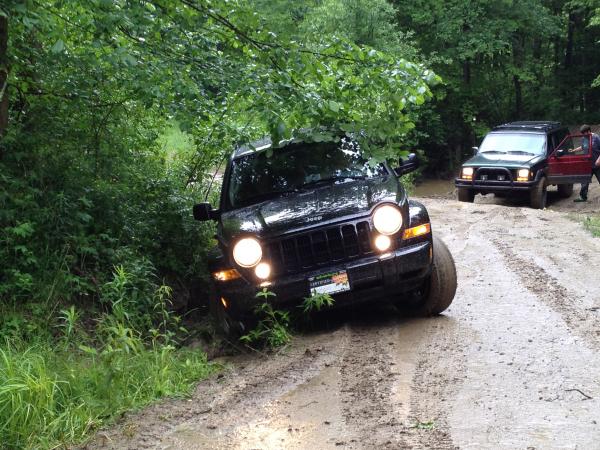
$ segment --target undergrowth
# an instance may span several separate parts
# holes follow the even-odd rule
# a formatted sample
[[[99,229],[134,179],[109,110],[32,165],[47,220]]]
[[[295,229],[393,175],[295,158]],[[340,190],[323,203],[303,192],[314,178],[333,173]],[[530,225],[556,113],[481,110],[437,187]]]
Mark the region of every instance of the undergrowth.
[[[178,317],[169,310],[171,289],[152,280],[152,266],[146,265],[135,274],[121,266],[115,268],[113,279],[102,286],[104,309],[93,315],[72,305],[59,311],[50,318],[51,310],[43,305],[31,308],[29,313],[17,308],[2,307],[0,323],[0,448],[54,448],[84,441],[94,430],[120,416],[123,412],[141,407],[161,397],[186,395],[195,383],[215,370],[202,351],[180,348],[179,341],[185,332]]]
[[[589,231],[596,237],[600,237],[600,215],[596,215],[598,216],[593,216],[591,217],[589,216],[585,218],[583,223],[584,223],[585,228]]]
[[[274,349],[286,345],[292,340],[293,334],[291,327],[291,323],[299,322],[302,318],[306,319],[311,312],[319,311],[325,307],[331,307],[335,300],[328,294],[318,294],[314,293],[310,296],[305,298],[300,307],[302,315],[276,309],[271,304],[269,299],[277,295],[266,288],[264,288],[255,295],[262,302],[257,305],[254,312],[257,320],[257,325],[245,335],[240,338],[241,342],[250,345],[263,345],[271,349]]]
[[[275,296],[276,294],[264,288],[257,293],[255,297],[262,300],[255,309],[255,315],[258,320],[257,326],[239,339],[246,344],[264,344],[271,348],[276,348],[288,344],[291,340],[292,336],[290,328],[290,316],[288,312],[274,309],[269,302],[269,298]]]

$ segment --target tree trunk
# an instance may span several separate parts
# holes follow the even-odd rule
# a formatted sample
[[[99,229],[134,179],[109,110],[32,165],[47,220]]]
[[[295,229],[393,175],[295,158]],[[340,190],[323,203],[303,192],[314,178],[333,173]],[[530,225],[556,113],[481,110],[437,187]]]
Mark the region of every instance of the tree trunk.
[[[573,57],[574,37],[575,25],[576,27],[575,18],[576,20],[574,12],[570,12],[568,18],[567,38],[565,54],[564,63],[564,69],[567,70],[572,67]]]
[[[4,136],[8,127],[8,112],[9,108],[8,97],[8,57],[7,53],[8,47],[8,18],[0,15],[0,138]]]
[[[515,119],[521,119],[522,111],[522,89],[521,82],[518,76],[514,74],[513,78],[515,91]]]
[[[522,84],[519,73],[523,71],[526,59],[525,54],[526,50],[524,37],[517,33],[513,37],[512,41],[513,63],[513,69],[514,71],[513,80],[515,95],[515,102],[514,119],[520,119],[523,111],[522,90]]]
[[[468,85],[471,81],[471,70],[470,61],[466,59],[463,63],[463,82]]]

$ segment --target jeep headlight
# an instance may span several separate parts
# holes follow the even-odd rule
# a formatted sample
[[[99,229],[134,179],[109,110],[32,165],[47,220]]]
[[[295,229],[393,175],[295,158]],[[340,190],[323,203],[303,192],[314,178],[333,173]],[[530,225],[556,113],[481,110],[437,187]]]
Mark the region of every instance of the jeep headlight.
[[[387,204],[377,207],[373,215],[373,223],[376,230],[383,235],[391,235],[399,231],[402,226],[403,221],[401,211],[397,207]]]
[[[519,169],[517,172],[517,181],[528,181],[529,179],[529,169]]]
[[[471,167],[463,167],[462,170],[462,174],[461,178],[464,179],[472,179],[474,171],[475,170]]]
[[[239,240],[233,247],[233,257],[236,263],[242,267],[247,267],[245,268],[256,266],[260,261],[262,257],[262,249],[258,240],[251,237],[247,237]]]

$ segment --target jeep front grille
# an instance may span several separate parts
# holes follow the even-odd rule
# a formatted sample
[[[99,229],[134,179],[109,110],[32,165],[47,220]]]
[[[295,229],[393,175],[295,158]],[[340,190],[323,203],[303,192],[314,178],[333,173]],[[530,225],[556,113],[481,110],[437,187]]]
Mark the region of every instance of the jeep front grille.
[[[274,272],[280,274],[298,272],[329,264],[353,259],[372,254],[373,250],[371,244],[371,230],[369,222],[362,221],[354,224],[345,224],[290,236],[271,241],[266,244],[266,256],[271,261]]]
[[[512,174],[508,169],[504,168],[489,168],[483,167],[478,169],[475,174],[475,182],[483,181],[496,182],[512,182]]]

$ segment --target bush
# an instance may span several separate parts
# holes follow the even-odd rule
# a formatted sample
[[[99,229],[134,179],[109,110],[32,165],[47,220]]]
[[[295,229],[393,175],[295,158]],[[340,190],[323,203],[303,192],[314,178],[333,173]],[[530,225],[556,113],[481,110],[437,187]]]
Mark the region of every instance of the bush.
[[[4,339],[0,347],[0,440],[7,448],[52,448],[59,444],[80,442],[95,429],[128,410],[138,408],[164,396],[181,395],[189,392],[194,383],[210,374],[216,367],[208,363],[203,352],[177,348],[178,336],[185,332],[178,317],[170,311],[171,288],[157,284],[153,266],[143,258],[131,271],[120,265],[115,268],[112,279],[99,288],[106,311],[93,321],[95,325],[91,329],[83,323],[84,314],[73,306],[60,311],[56,327],[49,327],[47,310],[44,319],[40,308],[38,317],[32,321],[36,330],[56,329],[56,337],[46,333],[24,335],[22,331],[27,322],[18,310],[6,310],[0,332]]]
[[[79,442],[100,426],[117,417],[124,411],[140,407],[166,395],[179,395],[187,393],[198,380],[207,376],[215,368],[206,362],[206,355],[199,351],[177,350],[172,346],[158,346],[146,348],[134,334],[110,351],[97,351],[84,347],[81,351],[67,350],[58,350],[50,343],[43,343],[30,346],[22,342],[15,344],[5,343],[0,349],[0,440],[6,448],[53,448],[59,444]]]

